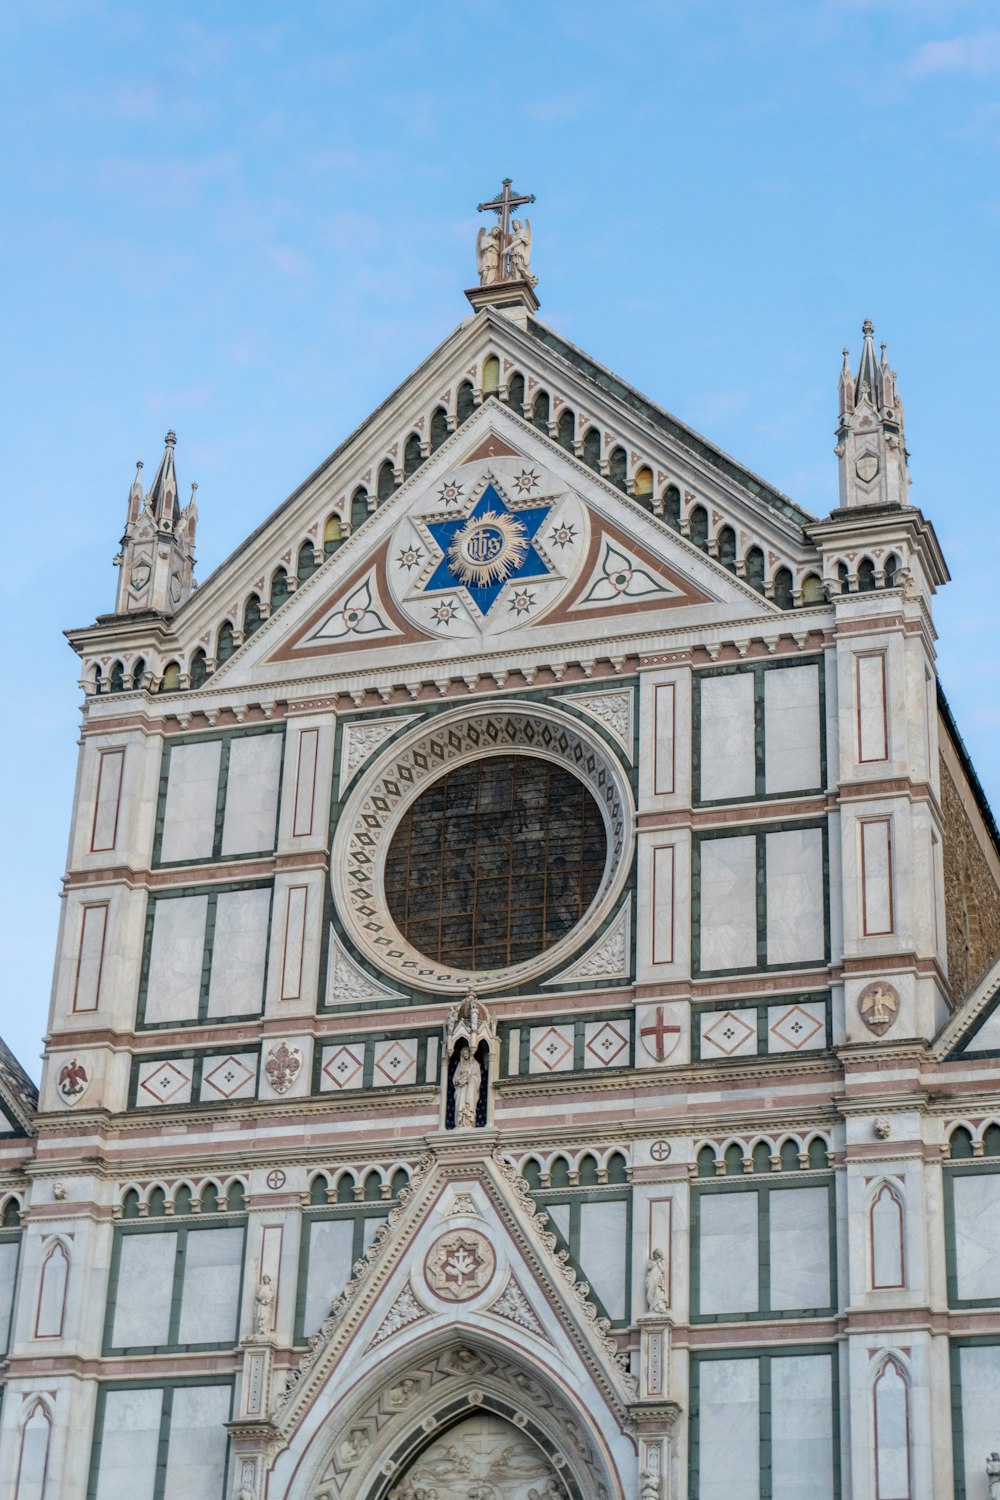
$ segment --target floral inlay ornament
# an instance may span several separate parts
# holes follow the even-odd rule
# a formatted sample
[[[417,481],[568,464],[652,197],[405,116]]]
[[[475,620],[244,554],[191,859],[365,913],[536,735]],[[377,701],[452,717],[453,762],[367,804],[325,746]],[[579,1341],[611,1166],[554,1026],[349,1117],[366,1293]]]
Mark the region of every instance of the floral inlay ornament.
[[[496,1268],[496,1257],[491,1245],[485,1236],[474,1230],[461,1229],[449,1232],[439,1238],[432,1246],[426,1258],[424,1269],[425,1278],[430,1289],[441,1300],[452,1302],[464,1301],[476,1296],[490,1283]]]
[[[345,640],[379,634],[391,634],[395,631],[383,616],[381,603],[376,594],[377,585],[373,585],[373,576],[370,572],[347,595],[336,601],[331,611],[319,628],[308,640]]]
[[[282,1041],[277,1047],[272,1047],[265,1063],[265,1072],[272,1087],[278,1094],[285,1094],[293,1083],[300,1070],[302,1061],[301,1052],[297,1046],[289,1046]]]
[[[600,573],[581,602],[597,602],[610,601],[622,597],[641,597],[659,593],[666,594],[670,592],[665,586],[626,554],[605,541]]]
[[[882,980],[867,985],[858,998],[858,1007],[861,1018],[868,1029],[879,1036],[889,1029],[897,1018],[900,1000],[898,993],[892,985]]]

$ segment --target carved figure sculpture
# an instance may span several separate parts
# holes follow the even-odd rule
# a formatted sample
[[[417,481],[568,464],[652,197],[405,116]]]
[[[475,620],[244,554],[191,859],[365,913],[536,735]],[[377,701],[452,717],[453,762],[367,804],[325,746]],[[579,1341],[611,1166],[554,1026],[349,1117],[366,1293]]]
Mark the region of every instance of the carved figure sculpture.
[[[531,272],[529,263],[531,254],[532,232],[530,220],[512,219],[512,235],[505,249],[510,258],[510,272],[512,279],[526,280],[532,286],[537,285],[537,278]]]
[[[254,1334],[260,1336],[271,1333],[275,1295],[270,1275],[265,1274],[258,1285],[255,1295],[254,1318]]]
[[[455,1106],[455,1120],[456,1128],[474,1128],[476,1124],[476,1115],[482,1080],[482,1072],[480,1064],[465,1043],[461,1048],[453,1079]]]
[[[645,1279],[645,1292],[647,1311],[652,1314],[661,1314],[667,1312],[668,1302],[666,1280],[666,1270],[661,1249],[654,1249],[647,1263]]]
[[[482,227],[478,231],[476,245],[477,268],[481,285],[489,285],[498,282],[501,276],[501,232],[498,224],[489,230]]]
[[[994,1450],[986,1461],[986,1474],[989,1486],[989,1500],[1000,1500],[1000,1453]]]

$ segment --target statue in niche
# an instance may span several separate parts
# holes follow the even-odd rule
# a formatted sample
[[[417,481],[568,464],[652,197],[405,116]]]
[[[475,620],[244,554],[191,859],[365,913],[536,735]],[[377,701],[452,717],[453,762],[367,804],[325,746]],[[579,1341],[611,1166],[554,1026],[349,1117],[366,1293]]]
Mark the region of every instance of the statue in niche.
[[[654,1249],[647,1263],[645,1278],[645,1292],[647,1312],[651,1314],[662,1314],[667,1312],[668,1302],[666,1279],[666,1268],[661,1249]]]
[[[487,1124],[489,1111],[489,1073],[491,1054],[496,1041],[495,1026],[486,1008],[479,1000],[474,990],[470,989],[464,1001],[452,1007],[446,1026],[445,1055],[447,1059],[444,1100],[444,1124],[446,1129],[473,1129]]]
[[[482,1070],[479,1062],[471,1053],[467,1043],[463,1043],[459,1050],[458,1060],[454,1073],[453,1081],[455,1104],[455,1127],[459,1129],[474,1128],[476,1124],[476,1118],[480,1091],[482,1086]]]
[[[275,1294],[270,1275],[264,1274],[256,1290],[254,1310],[254,1335],[259,1336],[265,1336],[271,1333],[272,1328]]]
[[[501,279],[501,232],[499,224],[490,229],[480,228],[477,235],[476,249],[477,263],[480,285],[493,285]]]
[[[1000,1500],[1000,1453],[993,1451],[986,1462],[986,1475],[989,1487],[989,1500]]]

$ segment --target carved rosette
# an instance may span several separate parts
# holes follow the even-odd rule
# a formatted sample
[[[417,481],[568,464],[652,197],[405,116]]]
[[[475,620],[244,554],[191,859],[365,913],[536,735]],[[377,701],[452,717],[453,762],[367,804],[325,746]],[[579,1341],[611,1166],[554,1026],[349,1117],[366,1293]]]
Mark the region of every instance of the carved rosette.
[[[487,1238],[476,1230],[461,1229],[447,1233],[436,1240],[428,1252],[424,1267],[425,1278],[430,1289],[439,1299],[449,1302],[466,1301],[476,1296],[488,1286],[495,1272],[497,1258]]]

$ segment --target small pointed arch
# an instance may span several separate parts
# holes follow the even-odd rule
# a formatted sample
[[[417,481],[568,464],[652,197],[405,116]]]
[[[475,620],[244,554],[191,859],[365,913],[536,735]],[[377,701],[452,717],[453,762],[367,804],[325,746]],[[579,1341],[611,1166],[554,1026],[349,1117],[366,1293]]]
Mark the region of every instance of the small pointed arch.
[[[578,1182],[581,1187],[592,1187],[598,1185],[598,1165],[596,1157],[591,1153],[584,1153],[579,1160],[577,1168]]]
[[[111,693],[120,693],[124,691],[125,687],[125,673],[124,664],[121,660],[117,660],[111,665],[109,680],[110,685],[109,689]]]
[[[812,606],[819,605],[825,602],[825,590],[822,580],[816,572],[810,572],[805,575],[802,581],[802,602],[804,606]]]
[[[575,414],[570,409],[563,409],[559,416],[557,428],[557,439],[561,447],[570,452],[575,452]]]
[[[367,489],[363,486],[358,486],[352,495],[350,511],[350,524],[352,533],[362,526],[369,516],[369,498]]]
[[[974,1156],[973,1139],[971,1130],[965,1126],[960,1126],[951,1133],[949,1140],[949,1157],[955,1160],[970,1159]]]
[[[518,414],[523,414],[525,398],[525,378],[520,372],[516,371],[510,377],[507,387],[507,405]]]
[[[317,569],[319,564],[313,542],[307,539],[301,545],[298,551],[296,566],[296,575],[300,583],[306,581]]]
[[[748,584],[758,592],[763,594],[765,586],[765,563],[764,554],[761,548],[753,545],[748,551],[745,558],[745,577]]]
[[[401,1166],[393,1172],[390,1183],[390,1196],[394,1199],[398,1198],[403,1191],[409,1186],[409,1173],[407,1169]]]
[[[807,1151],[809,1167],[813,1169],[826,1169],[829,1165],[828,1143],[822,1135],[814,1135],[808,1142],[806,1149]]]
[[[221,665],[233,655],[235,650],[234,628],[230,620],[225,620],[219,629],[216,640],[215,657],[218,665]]]
[[[608,476],[612,484],[625,493],[627,486],[627,455],[625,449],[619,445],[612,448],[608,456]]]
[[[229,1184],[225,1193],[225,1201],[226,1209],[230,1212],[244,1212],[246,1207],[245,1185],[241,1179],[235,1178]]]
[[[62,1337],[70,1263],[70,1249],[60,1236],[50,1240],[45,1249],[40,1270],[34,1333],[35,1338]]]
[[[481,386],[484,398],[490,395],[495,395],[499,392],[500,378],[500,359],[495,355],[490,355],[483,361]]]
[[[270,611],[272,615],[289,598],[288,575],[285,566],[279,566],[273,573],[270,581],[269,598]]]
[[[1000,1125],[995,1122],[990,1122],[982,1133],[983,1151],[984,1156],[1000,1156]]]
[[[875,1493],[879,1500],[909,1500],[912,1494],[910,1454],[910,1386],[909,1375],[903,1357],[895,1351],[888,1351],[875,1366],[872,1382],[872,1406],[875,1471]]]
[[[850,571],[846,562],[841,561],[837,563],[837,579],[841,595],[846,595],[850,593]]]
[[[584,435],[582,449],[583,462],[599,473],[601,457],[601,437],[599,431],[593,427],[589,427]]]
[[[246,601],[243,612],[243,631],[244,639],[248,639],[260,626],[262,622],[261,602],[260,598],[256,593],[252,593]]]
[[[876,574],[875,565],[871,558],[864,556],[858,566],[858,592],[867,592],[874,591],[876,587]]]
[[[407,438],[404,447],[403,466],[404,478],[409,478],[420,467],[424,460],[419,435],[415,432],[411,432]]]
[[[547,392],[541,390],[536,396],[532,405],[531,420],[534,427],[543,432],[548,432],[550,417],[550,398]]]
[[[762,1139],[754,1145],[752,1150],[753,1172],[758,1173],[768,1173],[772,1171],[772,1163],[771,1158],[772,1152],[770,1142]]]
[[[719,561],[731,573],[736,573],[736,535],[733,527],[726,525],[720,529],[717,540]]]
[[[357,1200],[360,1195],[358,1189],[358,1185],[354,1172],[345,1169],[337,1178],[336,1185],[336,1202],[341,1203],[351,1203]]]
[[[899,560],[895,554],[891,553],[886,558],[883,569],[883,573],[884,587],[888,589],[892,588],[896,586],[896,577],[899,567]]]
[[[621,1151],[613,1151],[607,1160],[607,1180],[609,1184],[618,1185],[628,1184],[628,1166],[626,1158]]]
[[[380,466],[377,474],[376,493],[378,503],[382,503],[394,493],[396,486],[395,472],[391,460],[385,459]]]
[[[902,1196],[897,1185],[883,1179],[873,1184],[869,1192],[869,1284],[872,1289],[897,1289],[905,1286],[904,1206]]]
[[[202,1187],[200,1198],[200,1212],[205,1213],[218,1212],[221,1206],[220,1201],[221,1196],[219,1184],[209,1179]]]
[[[12,1194],[5,1199],[0,1207],[0,1229],[8,1230],[20,1228],[21,1205],[17,1197]]]
[[[796,1138],[788,1137],[781,1142],[778,1152],[782,1171],[798,1170],[800,1165],[799,1157],[800,1151],[800,1144]]]
[[[697,1176],[701,1178],[710,1178],[716,1176],[716,1160],[717,1154],[715,1148],[709,1143],[700,1148],[696,1157],[696,1166]]]
[[[25,1400],[18,1419],[19,1441],[17,1469],[13,1493],[20,1500],[41,1500],[50,1493],[49,1478],[50,1447],[54,1416],[49,1400],[40,1393]]]
[[[180,1183],[175,1186],[172,1197],[173,1211],[174,1215],[186,1216],[194,1212],[194,1196],[192,1184]]]
[[[568,1161],[563,1155],[557,1155],[550,1164],[549,1171],[549,1180],[551,1188],[562,1188],[570,1186],[570,1170]]]
[[[444,407],[438,406],[431,415],[429,431],[431,452],[436,451],[446,440],[449,434],[448,416]]]
[[[143,685],[143,680],[146,670],[146,663],[144,657],[138,657],[133,664],[131,671],[131,686],[133,690],[140,690]]]
[[[367,1202],[382,1200],[382,1178],[377,1169],[372,1168],[367,1174],[364,1180],[363,1193],[363,1199]]]
[[[778,607],[784,610],[790,610],[794,606],[793,583],[793,577],[789,568],[782,566],[776,570],[773,580],[773,598]]]
[[[534,1191],[540,1190],[542,1186],[542,1171],[539,1161],[534,1157],[528,1157],[521,1165],[521,1174],[530,1189]]]
[[[171,693],[179,691],[181,686],[181,670],[179,661],[173,660],[165,664],[158,689],[158,693]]]
[[[733,1142],[727,1146],[724,1153],[725,1175],[730,1176],[743,1175],[743,1148],[737,1143]]]
[[[473,385],[470,380],[465,380],[458,387],[456,402],[456,413],[457,423],[460,425],[472,415],[475,409],[475,397]]]
[[[152,1217],[158,1217],[165,1216],[167,1211],[167,1204],[166,1191],[163,1186],[157,1185],[150,1192],[147,1199],[147,1216]]]
[[[317,1172],[310,1181],[308,1187],[308,1200],[311,1205],[325,1205],[328,1201],[328,1191],[329,1183],[326,1174],[322,1172]]]
[[[703,551],[707,551],[708,546],[709,520],[707,509],[700,504],[692,507],[689,516],[689,537],[693,544]]]
[[[200,688],[208,678],[207,657],[204,649],[199,647],[195,651],[192,656],[189,670],[191,688]]]
[[[636,499],[647,509],[652,509],[653,489],[654,482],[652,469],[647,465],[640,465],[636,470],[634,478],[633,493]]]
[[[140,1215],[140,1195],[137,1189],[133,1187],[126,1190],[122,1198],[121,1215],[123,1219],[138,1219]]]
[[[323,531],[323,549],[324,559],[329,558],[341,543],[343,539],[343,531],[341,517],[336,513],[331,513],[325,521]]]
[[[675,485],[668,485],[664,492],[663,501],[663,509],[664,517],[670,527],[675,530],[680,531],[681,507],[681,496],[679,488]]]
[[[95,662],[92,665],[89,671],[88,690],[95,694],[99,694],[101,690],[103,681],[103,675],[101,665]]]

